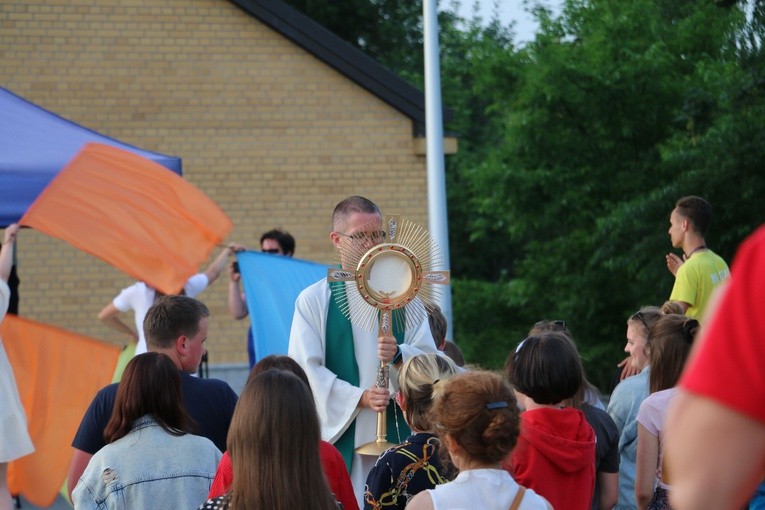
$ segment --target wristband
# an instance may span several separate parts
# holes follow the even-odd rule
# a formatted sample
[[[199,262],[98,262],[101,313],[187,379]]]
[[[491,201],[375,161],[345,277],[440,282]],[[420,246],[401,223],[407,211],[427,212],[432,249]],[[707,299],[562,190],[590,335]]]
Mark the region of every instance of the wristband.
[[[401,348],[397,344],[397,350],[396,354],[392,360],[391,363],[395,365],[396,364],[401,361],[402,356],[402,352]]]

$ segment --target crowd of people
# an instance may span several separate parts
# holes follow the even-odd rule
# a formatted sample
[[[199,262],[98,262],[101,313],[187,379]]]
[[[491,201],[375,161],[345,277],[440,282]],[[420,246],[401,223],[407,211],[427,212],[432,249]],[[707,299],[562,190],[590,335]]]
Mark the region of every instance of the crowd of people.
[[[342,310],[345,286],[324,279],[305,289],[296,302],[288,355],[270,355],[254,363],[240,396],[223,381],[193,377],[206,351],[208,308],[190,292],[154,297],[144,311],[139,334],[114,317],[126,309],[119,295],[102,313],[106,321],[138,339],[144,337],[147,350],[130,360],[120,381],[96,394],[75,436],[68,485],[74,508],[272,509],[512,509],[740,509],[749,501],[758,509],[765,455],[765,418],[761,406],[765,393],[756,355],[764,350],[756,338],[750,307],[765,304],[765,230],[761,229],[743,245],[730,273],[724,261],[709,250],[704,239],[712,208],[700,197],[682,197],[671,212],[669,235],[673,247],[682,249],[684,256],[667,255],[667,267],[677,278],[670,297],[662,306],[643,306],[626,318],[626,358],[618,365],[618,383],[608,399],[587,381],[575,337],[563,320],[540,320],[508,355],[502,372],[491,372],[469,364],[455,344],[447,341],[446,321],[437,306],[427,306],[428,320],[410,327],[399,323],[389,333],[367,332]],[[384,240],[381,210],[365,197],[350,196],[335,206],[330,237],[344,269],[353,269],[346,255],[353,249],[367,249]],[[32,451],[13,377],[0,381],[0,394],[15,405],[0,408],[0,510],[6,510],[5,463]],[[0,304],[7,306],[7,281],[17,227],[10,226],[0,253]],[[378,457],[358,452],[358,447],[374,441],[383,418],[396,442]],[[275,230],[261,240],[262,250],[289,257],[294,253],[294,240]],[[247,316],[237,270],[230,265],[229,311],[237,319]],[[227,257],[243,248],[229,245],[203,274],[208,285],[223,271]],[[377,379],[381,361],[391,370],[390,385],[382,386]],[[5,377],[7,361],[0,343],[0,376]]]

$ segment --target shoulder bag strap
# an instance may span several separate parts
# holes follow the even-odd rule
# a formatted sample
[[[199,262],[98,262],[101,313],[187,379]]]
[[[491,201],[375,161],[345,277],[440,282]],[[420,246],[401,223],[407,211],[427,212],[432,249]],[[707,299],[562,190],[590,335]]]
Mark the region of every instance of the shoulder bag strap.
[[[519,489],[509,508],[509,510],[516,510],[518,509],[526,491],[525,487],[519,485]]]

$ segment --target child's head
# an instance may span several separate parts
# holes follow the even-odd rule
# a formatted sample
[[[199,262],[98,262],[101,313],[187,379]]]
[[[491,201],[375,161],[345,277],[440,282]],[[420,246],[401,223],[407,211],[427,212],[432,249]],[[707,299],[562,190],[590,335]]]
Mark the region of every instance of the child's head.
[[[546,332],[526,338],[508,358],[505,367],[505,372],[508,380],[515,390],[530,398],[540,405],[552,405],[574,397],[582,384],[583,378],[583,369],[579,355],[573,342],[563,332]]]
[[[434,400],[431,416],[437,432],[444,443],[448,446],[452,441],[456,443],[467,458],[462,460],[479,462],[483,464],[496,464],[502,461],[515,447],[519,433],[519,411],[511,387],[498,375],[490,372],[473,371],[456,375],[444,383],[439,383],[435,389]],[[452,455],[454,448],[449,448]]]
[[[405,363],[400,371],[398,379],[400,404],[407,422],[414,431],[431,431],[432,429],[429,413],[432,404],[433,390],[434,385],[445,381],[459,372],[457,366],[449,358],[432,353],[416,355]]]

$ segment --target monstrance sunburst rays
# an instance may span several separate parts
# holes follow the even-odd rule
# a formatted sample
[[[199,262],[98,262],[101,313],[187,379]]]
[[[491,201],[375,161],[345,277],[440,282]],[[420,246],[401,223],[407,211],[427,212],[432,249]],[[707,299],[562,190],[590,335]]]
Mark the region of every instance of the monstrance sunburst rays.
[[[366,236],[341,245],[338,256],[348,269],[329,268],[328,273],[328,282],[345,282],[345,294],[338,295],[338,305],[351,322],[368,331],[378,329],[381,334],[391,334],[394,320],[397,328],[415,329],[427,316],[425,305],[436,304],[441,292],[450,279],[448,270],[435,270],[443,261],[441,251],[427,231],[415,223],[394,215],[384,217],[382,234],[376,230],[376,226],[371,225],[363,230]],[[404,313],[393,313],[403,308]]]

